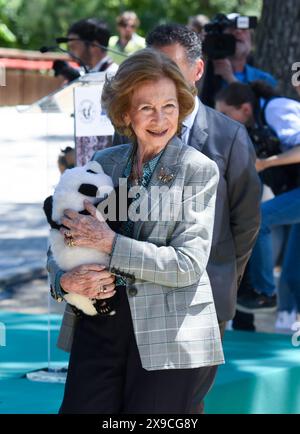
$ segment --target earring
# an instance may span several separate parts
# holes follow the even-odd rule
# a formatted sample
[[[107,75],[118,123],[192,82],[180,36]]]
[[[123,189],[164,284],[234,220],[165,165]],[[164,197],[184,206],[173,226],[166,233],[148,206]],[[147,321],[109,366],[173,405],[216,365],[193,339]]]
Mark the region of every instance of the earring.
[[[123,131],[124,135],[130,138],[131,136],[132,138],[132,130],[130,126],[126,127],[123,129]]]

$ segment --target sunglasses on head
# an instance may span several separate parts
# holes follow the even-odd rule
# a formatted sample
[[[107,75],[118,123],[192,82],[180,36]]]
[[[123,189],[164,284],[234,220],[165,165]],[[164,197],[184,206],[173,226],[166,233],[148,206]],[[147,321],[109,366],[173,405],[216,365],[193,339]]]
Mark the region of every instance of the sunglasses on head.
[[[129,24],[125,22],[120,22],[119,25],[120,27],[124,27],[124,28],[128,27],[130,28],[134,28],[137,26],[134,24]]]
[[[59,37],[55,39],[57,44],[63,43],[67,43],[73,41],[83,41],[79,38],[75,38],[63,37]]]

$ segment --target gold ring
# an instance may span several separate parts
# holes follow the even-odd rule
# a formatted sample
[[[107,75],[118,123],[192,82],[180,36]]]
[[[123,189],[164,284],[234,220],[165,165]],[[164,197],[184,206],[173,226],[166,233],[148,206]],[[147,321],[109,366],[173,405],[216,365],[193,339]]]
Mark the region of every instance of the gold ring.
[[[70,243],[71,247],[72,247],[76,246],[76,244],[73,238],[70,238]]]
[[[77,245],[76,244],[73,238],[71,236],[68,240],[67,244],[69,247],[73,247]]]
[[[98,290],[98,291],[95,297],[99,297],[100,299],[100,297],[103,293],[103,290],[102,289]]]

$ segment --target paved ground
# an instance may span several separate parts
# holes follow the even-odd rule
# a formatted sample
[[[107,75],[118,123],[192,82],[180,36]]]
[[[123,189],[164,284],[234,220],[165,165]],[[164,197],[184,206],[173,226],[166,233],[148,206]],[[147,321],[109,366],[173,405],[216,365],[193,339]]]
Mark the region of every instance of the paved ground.
[[[0,310],[10,311],[22,313],[39,314],[44,314],[48,312],[53,313],[62,314],[64,310],[64,303],[56,303],[49,295],[47,279],[46,275],[42,276],[29,281],[17,284],[8,285],[0,298]]]
[[[19,280],[24,276],[38,276],[45,266],[45,252],[47,247],[48,227],[42,209],[43,200],[51,193],[59,178],[59,173],[56,162],[60,149],[68,145],[73,145],[73,120],[60,114],[20,114],[13,108],[0,108],[1,121],[0,140],[1,157],[0,162],[1,183],[0,206],[0,292],[7,282]]]
[[[0,205],[0,309],[32,313],[45,313],[48,308],[47,296],[48,292],[45,268],[47,243],[49,230],[42,208],[43,201],[52,191],[59,178],[59,172],[57,166],[57,157],[61,149],[69,145],[73,146],[73,119],[61,114],[19,113],[14,107],[9,108],[0,108],[1,125],[0,134],[0,145],[1,155],[0,164],[1,182]],[[51,312],[62,312],[63,306],[51,301]]]

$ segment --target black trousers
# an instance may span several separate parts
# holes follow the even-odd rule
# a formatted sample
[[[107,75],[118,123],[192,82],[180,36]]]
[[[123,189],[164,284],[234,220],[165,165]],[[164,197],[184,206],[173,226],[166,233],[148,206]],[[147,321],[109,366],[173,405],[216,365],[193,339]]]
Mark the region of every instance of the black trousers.
[[[237,310],[232,322],[232,326],[234,330],[255,331],[254,315],[250,313],[241,312]],[[238,290],[238,297],[243,296],[252,295],[254,290],[251,279],[249,268],[249,264],[247,264],[243,277]]]
[[[207,368],[203,368],[201,379],[198,383],[195,389],[193,400],[199,410],[199,413],[204,413],[204,399],[207,394],[213,386],[216,378],[217,371],[219,366],[215,365]],[[227,323],[226,321],[219,321],[219,326],[222,342],[224,337]]]
[[[116,315],[111,317],[91,317],[84,315],[77,322],[71,354],[63,402],[60,409],[60,413],[69,414],[79,413],[114,414],[135,414],[139,413],[150,414],[166,413],[183,414],[193,414],[202,413],[203,409],[202,399],[212,383],[217,366],[189,369],[175,369],[148,371],[142,367],[134,333],[130,309],[124,286],[117,288],[118,299]]]

